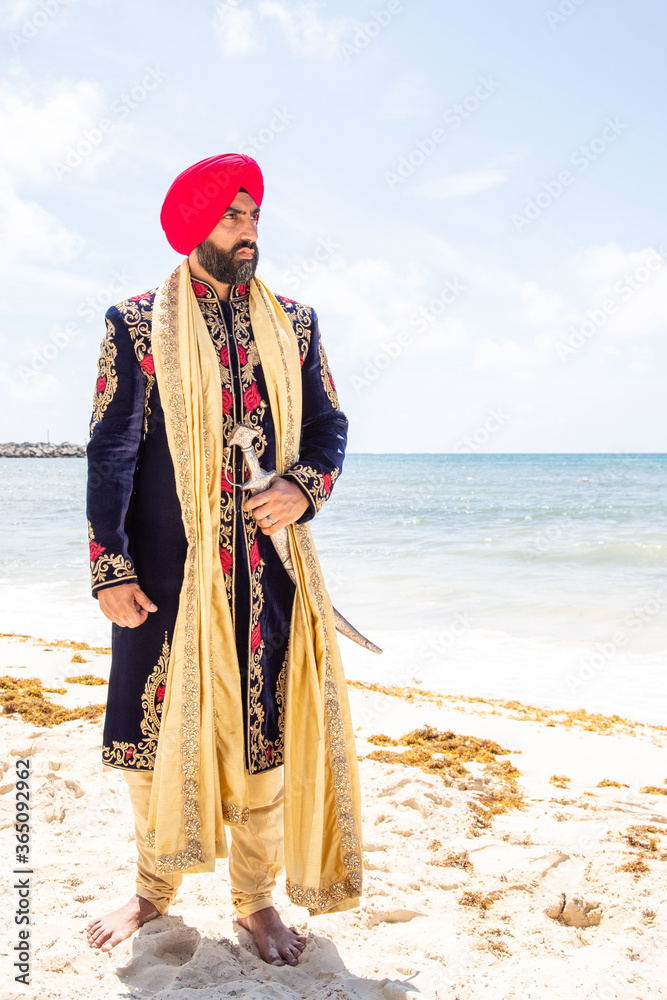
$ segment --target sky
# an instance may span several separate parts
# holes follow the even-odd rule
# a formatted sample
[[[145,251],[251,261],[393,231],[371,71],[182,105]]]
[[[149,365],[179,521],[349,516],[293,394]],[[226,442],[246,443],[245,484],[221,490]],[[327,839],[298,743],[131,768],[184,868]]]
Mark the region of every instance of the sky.
[[[665,225],[665,41],[667,10],[662,0],[444,0],[385,0],[326,3],[291,0],[160,0],[4,0],[0,15],[0,250],[4,278],[0,295],[0,441],[86,441],[104,313],[111,304],[159,285],[180,262],[158,224],[161,203],[173,178],[192,162],[217,153],[240,150],[257,158],[265,176],[257,271],[273,290],[315,307],[355,452],[664,452],[667,294],[667,231]]]

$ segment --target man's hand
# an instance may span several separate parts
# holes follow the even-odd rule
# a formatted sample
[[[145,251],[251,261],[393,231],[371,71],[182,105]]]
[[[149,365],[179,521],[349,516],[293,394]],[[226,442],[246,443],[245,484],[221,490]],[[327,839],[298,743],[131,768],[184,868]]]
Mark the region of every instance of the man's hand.
[[[148,613],[157,611],[157,606],[147,597],[136,583],[120,584],[98,591],[98,600],[100,608],[106,617],[114,623],[122,627],[134,628],[140,625],[146,620]]]
[[[309,506],[308,501],[299,487],[291,481],[278,478],[269,489],[250,498],[243,504],[243,509],[252,512],[262,532],[266,535],[274,534],[286,526],[299,520]]]

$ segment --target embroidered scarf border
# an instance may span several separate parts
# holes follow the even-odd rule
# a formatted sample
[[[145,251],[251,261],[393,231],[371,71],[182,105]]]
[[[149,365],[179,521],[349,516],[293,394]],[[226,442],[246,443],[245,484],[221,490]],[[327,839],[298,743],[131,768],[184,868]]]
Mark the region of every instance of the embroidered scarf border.
[[[214,351],[192,289],[187,258],[159,289],[154,303],[153,350],[188,547],[182,592],[169,667],[149,816],[157,871],[201,871],[215,868],[215,859],[228,853],[223,824],[247,822],[247,789],[243,755],[243,718],[229,606],[217,563],[216,503],[218,520],[222,435],[217,365],[213,376]],[[298,580],[289,649],[285,747],[285,849],[288,893],[295,904],[307,906],[311,914],[357,906],[362,884],[359,786],[349,706],[331,607],[308,525],[291,525],[288,536]],[[279,473],[297,461],[301,424],[299,348],[288,318],[268,288],[256,277],[250,287],[251,322],[265,376],[276,433],[277,464]],[[220,725],[215,705],[225,704],[224,727]]]

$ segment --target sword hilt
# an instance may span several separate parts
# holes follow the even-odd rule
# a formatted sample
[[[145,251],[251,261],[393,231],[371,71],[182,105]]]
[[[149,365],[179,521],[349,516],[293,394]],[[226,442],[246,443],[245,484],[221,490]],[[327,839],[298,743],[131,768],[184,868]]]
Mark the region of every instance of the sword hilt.
[[[229,447],[237,445],[241,448],[249,474],[249,479],[243,484],[242,489],[249,492],[253,495],[266,491],[278,477],[275,470],[267,472],[261,468],[253,445],[253,441],[257,435],[256,431],[242,424],[236,424],[229,439]]]

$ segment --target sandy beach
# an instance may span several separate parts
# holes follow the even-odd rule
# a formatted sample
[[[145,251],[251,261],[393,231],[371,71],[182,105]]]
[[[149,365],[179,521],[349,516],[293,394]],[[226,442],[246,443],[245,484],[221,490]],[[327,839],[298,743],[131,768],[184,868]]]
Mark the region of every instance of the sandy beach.
[[[365,892],[359,910],[310,919],[279,891],[276,902],[286,918],[309,937],[298,968],[272,968],[260,961],[250,935],[234,922],[224,861],[215,874],[187,876],[169,916],[156,919],[108,956],[88,950],[83,931],[90,918],[118,905],[134,892],[134,849],[131,815],[121,774],[100,765],[101,720],[74,719],[48,728],[6,714],[0,717],[3,752],[0,803],[5,874],[14,864],[15,759],[31,757],[32,975],[30,987],[13,982],[12,953],[16,929],[6,906],[1,950],[4,969],[2,997],[101,998],[122,996],[211,1000],[218,997],[334,1000],[414,997],[459,1000],[522,998],[615,998],[635,1000],[667,996],[667,730],[621,719],[541,709],[517,703],[374,688],[350,681],[363,793]],[[40,677],[45,687],[65,688],[65,694],[46,694],[51,703],[73,708],[104,702],[105,688],[64,681],[79,674],[108,677],[109,655],[75,643],[55,644],[27,637],[0,637],[0,676],[17,678]],[[4,874],[4,896],[15,902],[16,892]]]

